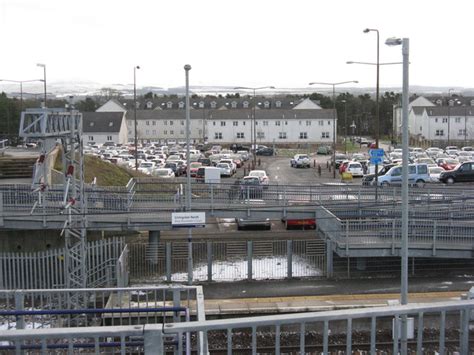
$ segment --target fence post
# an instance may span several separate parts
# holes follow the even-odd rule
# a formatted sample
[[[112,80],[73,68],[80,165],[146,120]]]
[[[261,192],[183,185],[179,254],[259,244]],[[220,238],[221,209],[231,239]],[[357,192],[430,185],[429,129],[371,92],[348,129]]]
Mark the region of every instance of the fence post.
[[[432,253],[434,257],[436,254],[436,248],[437,230],[437,220],[434,220],[433,223],[433,248]]]
[[[163,336],[161,325],[157,324],[148,324],[144,326],[144,345],[145,355],[154,354],[163,354],[165,353],[164,349]]]
[[[332,242],[330,238],[327,238],[326,241],[326,273],[327,278],[331,278],[333,275],[333,259],[332,246]]]
[[[207,280],[208,282],[212,281],[212,264],[213,260],[212,249],[212,242],[208,241],[207,242]]]
[[[15,310],[18,311],[23,311],[24,309],[24,296],[23,291],[15,291],[14,297],[15,299]],[[16,329],[25,329],[24,316],[16,316]]]
[[[293,277],[292,274],[292,240],[287,240],[287,278],[291,279]]]
[[[210,185],[211,193],[211,216],[214,216],[214,198],[213,183],[208,184]]]
[[[4,222],[3,213],[4,210],[3,205],[3,195],[0,191],[0,226],[4,226]]]
[[[342,222],[345,223],[346,229],[345,227],[345,232],[346,248],[345,246],[346,252],[346,256],[350,255],[349,254],[349,220],[346,220]]]
[[[396,221],[394,218],[392,221],[392,247],[391,249],[392,255],[395,255],[395,237],[396,225]]]
[[[247,277],[249,281],[252,280],[252,276],[253,272],[252,268],[253,256],[253,242],[251,241],[247,241],[247,255],[248,275]]]
[[[172,256],[171,249],[171,242],[166,242],[165,254],[167,255],[165,256],[166,262],[166,277],[168,282],[171,282],[171,272],[172,272],[171,268],[172,264],[171,260]]]

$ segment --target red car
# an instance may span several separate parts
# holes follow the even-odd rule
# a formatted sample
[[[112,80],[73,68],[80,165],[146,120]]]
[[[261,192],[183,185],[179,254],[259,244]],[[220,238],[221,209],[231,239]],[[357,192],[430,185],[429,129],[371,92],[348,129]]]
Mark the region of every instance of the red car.
[[[194,162],[190,163],[190,176],[192,177],[196,177],[197,175],[198,169],[202,167],[202,163],[200,162]]]
[[[347,167],[348,167],[349,161],[345,161],[341,163],[339,167],[339,173],[341,174],[346,171]]]
[[[441,158],[440,160],[439,158],[437,162],[438,166],[439,166],[443,168],[447,171],[453,170],[456,166],[460,164],[460,162],[459,161],[455,159],[445,158]]]

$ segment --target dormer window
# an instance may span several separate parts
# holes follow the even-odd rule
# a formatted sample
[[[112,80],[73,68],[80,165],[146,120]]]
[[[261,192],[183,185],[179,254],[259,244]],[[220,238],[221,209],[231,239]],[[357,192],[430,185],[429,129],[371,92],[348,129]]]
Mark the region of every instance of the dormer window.
[[[113,121],[109,122],[109,127],[113,127],[113,122],[111,122]]]
[[[271,107],[270,106],[270,102],[269,101],[265,101],[264,103],[264,107],[267,108]]]
[[[243,108],[248,108],[249,106],[249,102],[248,101],[244,101],[243,104]]]
[[[231,103],[231,107],[233,108],[237,108],[237,102],[236,101],[232,101]]]
[[[452,100],[449,100],[449,106],[454,106],[454,100],[450,99]]]
[[[276,100],[275,105],[277,108],[281,108],[281,101],[277,101]]]
[[[210,104],[211,108],[215,109],[217,107],[217,103],[214,101],[213,100]]]
[[[89,126],[90,124],[90,127],[93,127],[94,126],[94,122],[90,122]]]
[[[441,105],[442,104],[442,100],[441,99],[437,99],[436,102],[437,105]]]
[[[170,109],[172,108],[173,104],[171,101],[168,101],[166,104],[167,108]]]
[[[183,104],[185,103],[181,101],[178,103],[178,107],[181,109],[183,109],[185,104]]]
[[[147,109],[152,109],[153,105],[153,102],[152,101],[148,101],[146,104]]]
[[[203,102],[205,101],[200,101],[199,104],[199,108],[204,108],[205,103]]]

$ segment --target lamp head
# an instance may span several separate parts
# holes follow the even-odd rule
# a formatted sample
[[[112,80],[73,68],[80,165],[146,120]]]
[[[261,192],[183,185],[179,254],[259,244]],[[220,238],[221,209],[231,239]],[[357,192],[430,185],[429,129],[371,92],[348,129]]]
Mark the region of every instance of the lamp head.
[[[367,28],[363,30],[363,33],[367,33],[371,31],[369,30],[371,29]]]
[[[140,65],[139,67],[138,65],[134,68],[139,69],[140,69]]]
[[[184,66],[185,71],[186,70],[187,71],[191,70],[191,65],[187,64]]]
[[[391,37],[392,38],[388,38],[385,42],[386,45],[391,46],[401,45],[402,44],[402,40],[401,38]]]
[[[347,61],[346,64],[354,64],[354,62],[352,61]]]

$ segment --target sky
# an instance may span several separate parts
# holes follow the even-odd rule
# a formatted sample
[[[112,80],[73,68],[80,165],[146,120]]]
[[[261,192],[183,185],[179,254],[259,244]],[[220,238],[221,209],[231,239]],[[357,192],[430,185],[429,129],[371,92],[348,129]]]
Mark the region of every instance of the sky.
[[[386,38],[395,36],[410,38],[410,85],[461,87],[474,87],[472,31],[473,1],[373,0],[240,0],[236,1],[216,0],[0,0],[0,41],[2,48],[0,59],[0,79],[26,80],[43,78],[43,70],[36,63],[46,63],[47,82],[93,82],[103,84],[133,84],[133,67],[138,65],[142,68],[137,71],[137,86],[175,87],[185,85],[184,64],[191,64],[190,84],[209,86],[274,86],[280,88],[304,88],[311,82],[336,82],[356,80],[360,83],[348,86],[375,87],[375,67],[368,65],[347,65],[346,61],[376,62],[377,37],[375,32],[363,33],[366,27],[380,30],[380,63],[402,61],[401,47],[389,47],[384,44]],[[391,65],[380,68],[380,87],[401,87],[402,65]]]

